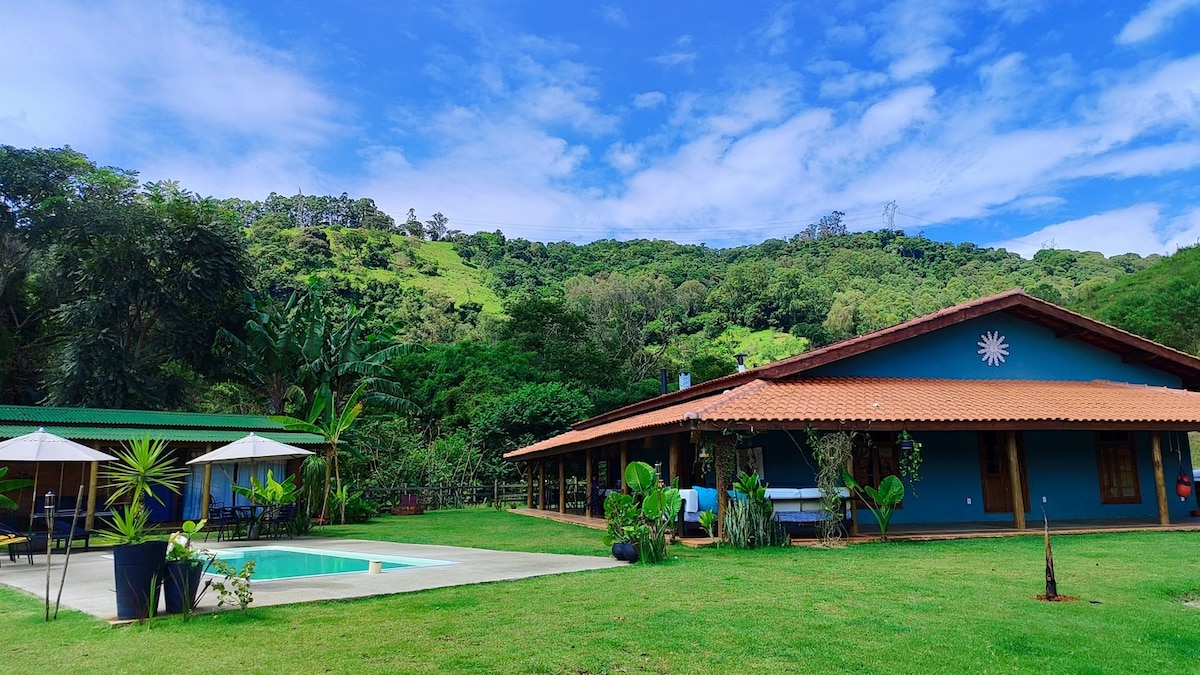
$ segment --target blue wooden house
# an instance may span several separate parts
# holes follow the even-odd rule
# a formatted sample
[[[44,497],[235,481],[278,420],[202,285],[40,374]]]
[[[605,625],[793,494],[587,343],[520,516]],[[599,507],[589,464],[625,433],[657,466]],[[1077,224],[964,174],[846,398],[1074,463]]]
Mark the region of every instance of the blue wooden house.
[[[527,463],[530,503],[547,509],[547,467],[558,510],[567,511],[567,490],[554,490],[574,477],[588,486],[617,487],[624,466],[635,458],[660,465],[666,479],[679,477],[681,486],[714,484],[714,477],[705,458],[706,439],[735,439],[739,465],[759,470],[771,487],[814,487],[816,462],[809,446],[808,432],[851,431],[854,456],[848,467],[860,483],[876,485],[884,476],[900,473],[901,433],[920,442],[921,480],[910,488],[892,523],[911,531],[948,528],[1026,527],[1027,517],[1041,522],[1042,509],[1053,523],[1155,525],[1190,522],[1197,503],[1190,485],[1192,461],[1186,432],[1200,429],[1200,360],[1014,290],[950,308],[879,331],[622,408],[579,423],[568,432],[505,455],[507,459]]]

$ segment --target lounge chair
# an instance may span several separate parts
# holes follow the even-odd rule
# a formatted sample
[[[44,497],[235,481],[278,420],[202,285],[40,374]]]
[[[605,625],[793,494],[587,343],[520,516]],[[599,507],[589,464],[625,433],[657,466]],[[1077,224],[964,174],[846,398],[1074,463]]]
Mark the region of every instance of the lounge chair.
[[[52,525],[51,536],[55,548],[63,548],[65,541],[69,545],[76,541],[82,540],[84,544],[83,551],[88,551],[90,547],[90,537],[98,532],[94,530],[85,529],[82,522],[75,522],[73,534],[70,520],[56,519]]]
[[[0,523],[0,545],[7,545],[10,562],[16,562],[18,555],[26,555],[30,564],[33,565],[33,549],[34,537],[21,533],[4,523]],[[45,540],[43,536],[41,539],[44,545]]]

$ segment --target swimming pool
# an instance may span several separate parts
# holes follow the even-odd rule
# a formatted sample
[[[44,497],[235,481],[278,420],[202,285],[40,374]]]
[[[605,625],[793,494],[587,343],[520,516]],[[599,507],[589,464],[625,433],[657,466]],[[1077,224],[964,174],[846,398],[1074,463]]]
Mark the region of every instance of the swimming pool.
[[[261,581],[353,573],[364,573],[368,571],[369,561],[380,560],[384,571],[416,567],[424,567],[455,564],[451,561],[379,555],[370,553],[364,553],[272,545],[268,546],[228,548],[215,551],[218,558],[238,568],[252,558],[256,563],[251,581]]]

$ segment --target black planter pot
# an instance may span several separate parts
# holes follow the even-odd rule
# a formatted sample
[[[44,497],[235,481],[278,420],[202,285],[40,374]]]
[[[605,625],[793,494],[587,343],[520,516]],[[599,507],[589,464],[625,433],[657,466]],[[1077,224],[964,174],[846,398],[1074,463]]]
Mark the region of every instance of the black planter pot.
[[[180,613],[194,608],[198,589],[204,569],[204,563],[200,561],[170,561],[165,564],[165,574],[163,582],[163,593],[166,613]]]
[[[114,575],[117,606],[117,619],[124,620],[149,618],[157,612],[158,598],[158,591],[161,581],[167,545],[167,541],[151,541],[138,544],[130,544],[118,545],[113,548],[114,560]]]
[[[639,557],[636,549],[632,542],[617,542],[613,544],[612,551],[615,558],[619,560],[623,560],[636,563]]]

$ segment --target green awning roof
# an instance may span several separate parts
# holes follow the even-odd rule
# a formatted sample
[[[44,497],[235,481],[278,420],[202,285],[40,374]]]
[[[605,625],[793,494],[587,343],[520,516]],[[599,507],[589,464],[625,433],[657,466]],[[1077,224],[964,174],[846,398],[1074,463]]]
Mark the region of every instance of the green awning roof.
[[[169,428],[234,429],[248,432],[262,430],[282,430],[284,425],[271,421],[268,416],[257,415],[218,414],[62,407],[0,405],[0,425],[23,425],[31,427],[55,425],[87,425],[91,427],[118,426],[116,427],[147,429],[157,427]]]
[[[263,431],[252,429],[237,430],[174,428],[116,427],[92,427],[42,424],[38,425],[0,425],[0,439],[17,437],[34,431],[40,425],[49,433],[76,441],[88,440],[101,441],[126,441],[143,436],[175,442],[215,443],[220,444],[229,443],[244,437],[252,431],[257,435],[287,444],[303,446],[317,446],[326,444],[322,436],[313,434],[283,430]]]

